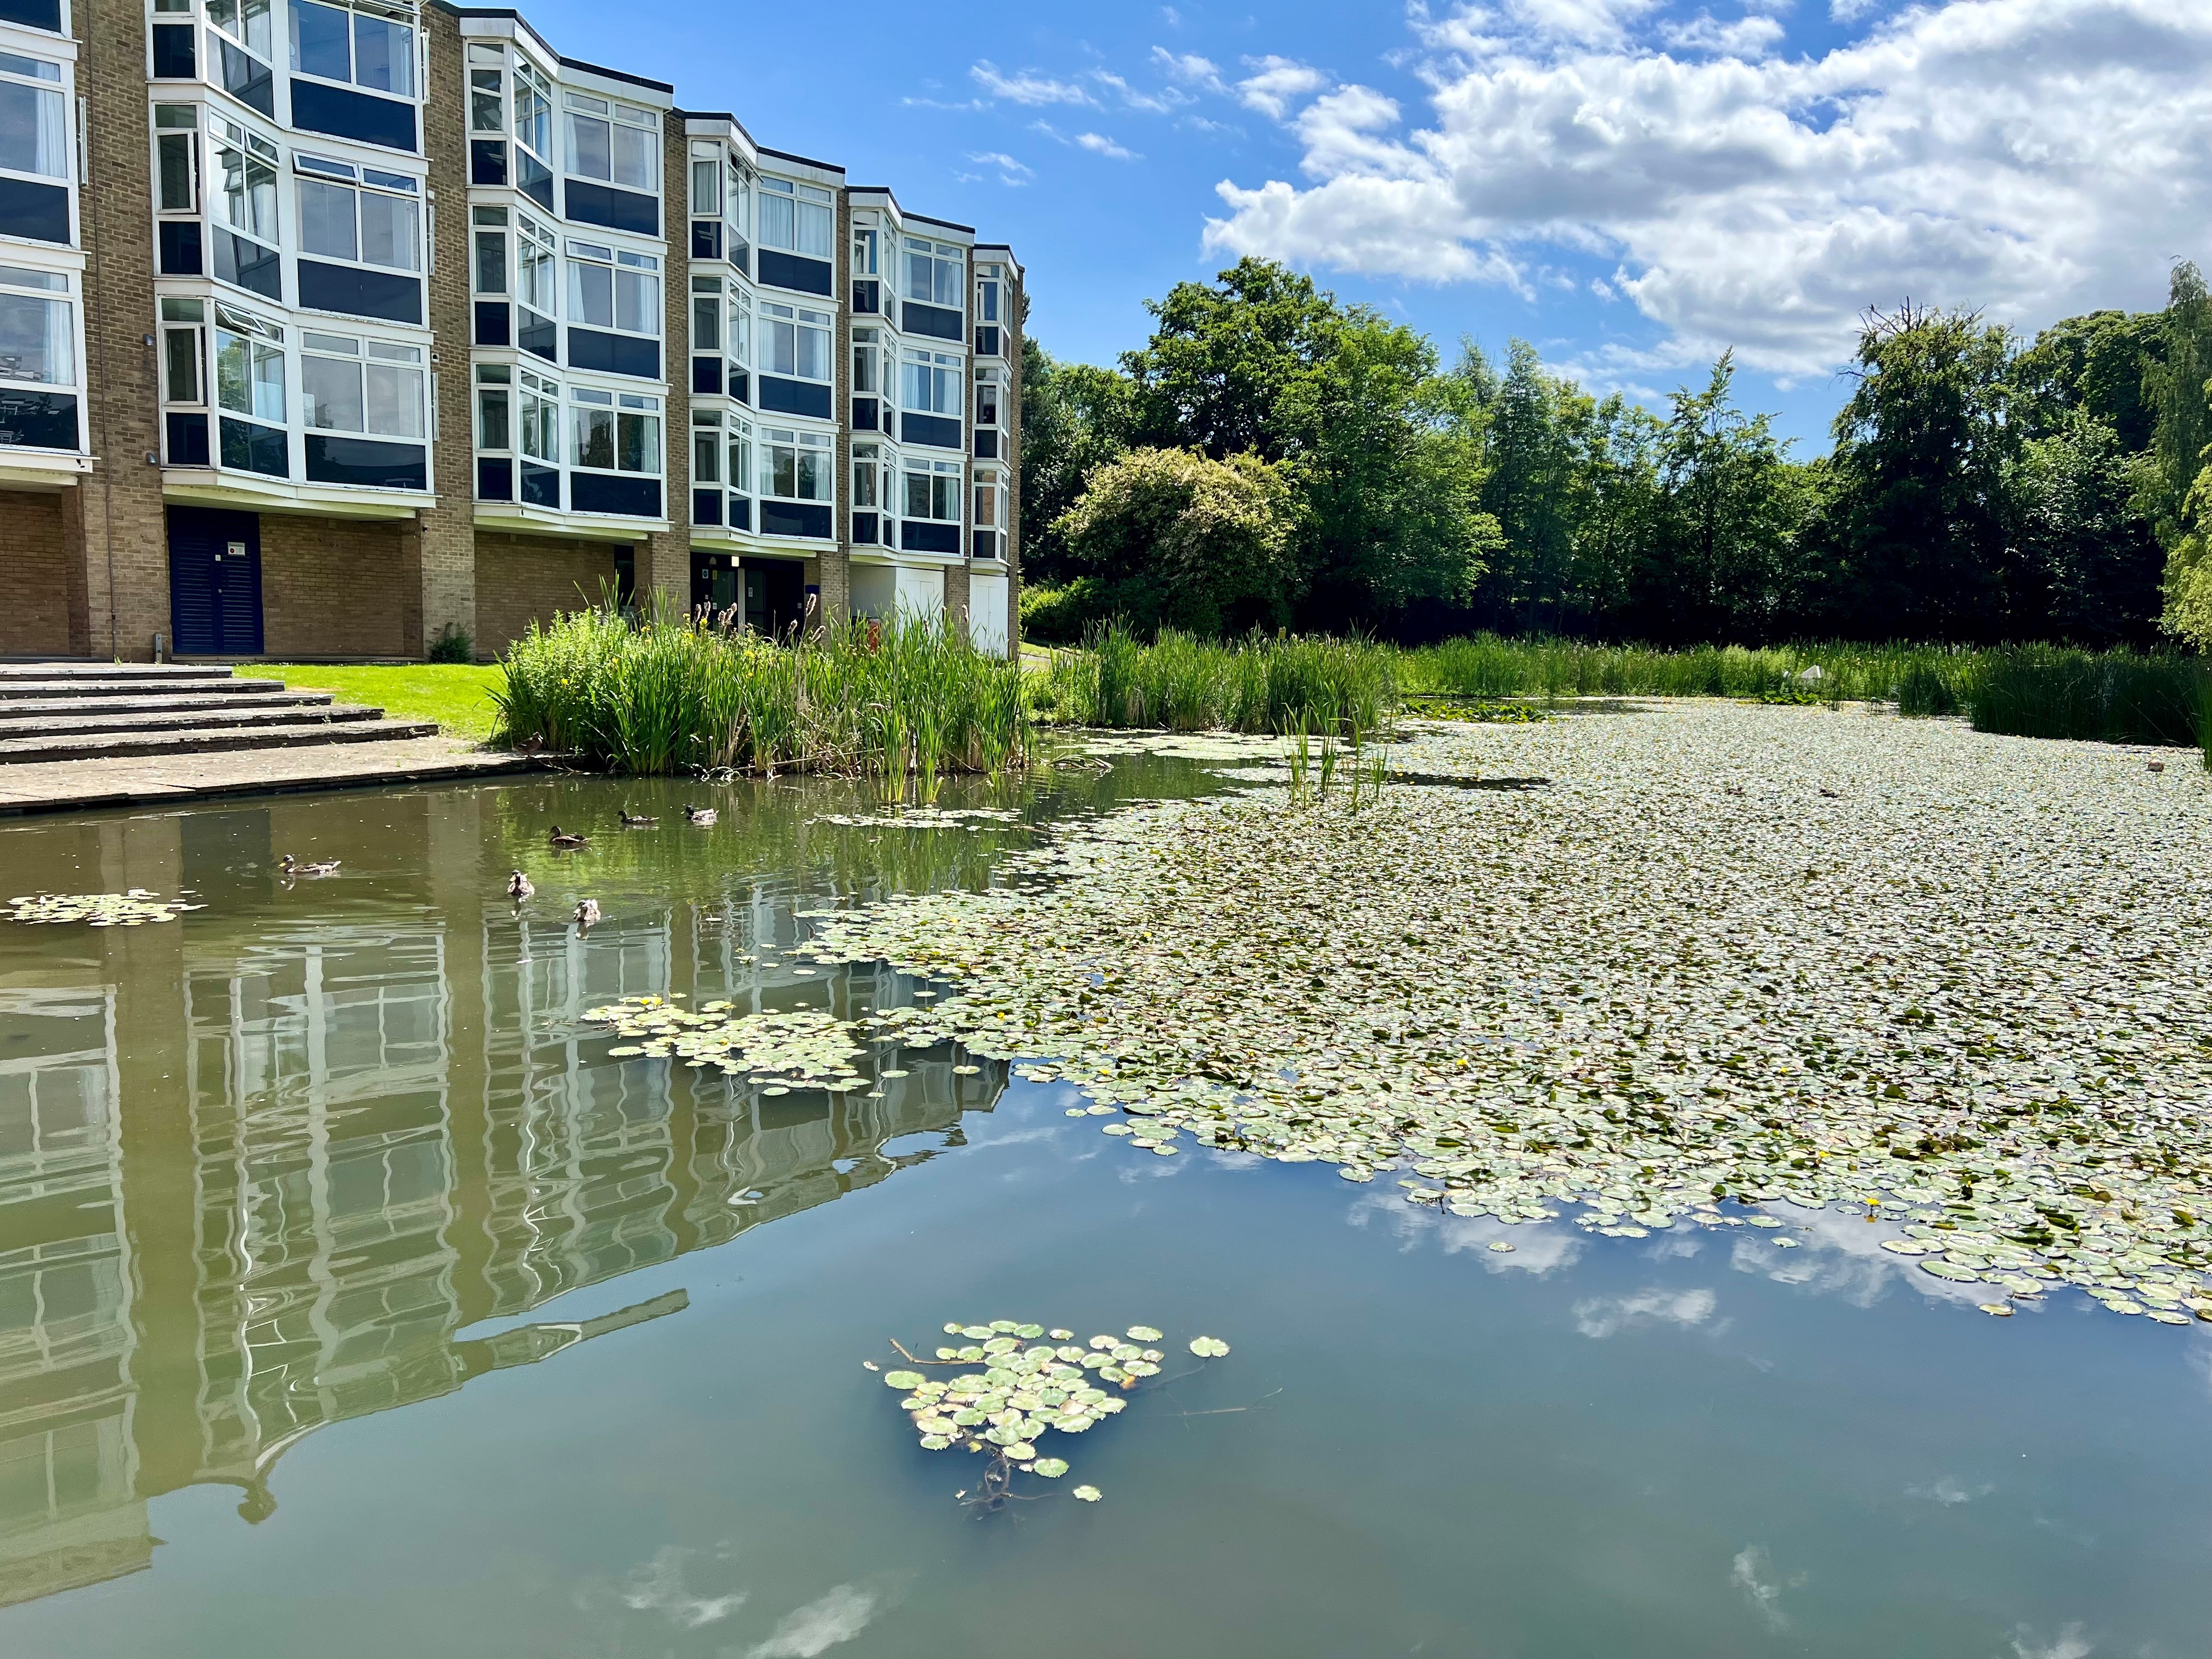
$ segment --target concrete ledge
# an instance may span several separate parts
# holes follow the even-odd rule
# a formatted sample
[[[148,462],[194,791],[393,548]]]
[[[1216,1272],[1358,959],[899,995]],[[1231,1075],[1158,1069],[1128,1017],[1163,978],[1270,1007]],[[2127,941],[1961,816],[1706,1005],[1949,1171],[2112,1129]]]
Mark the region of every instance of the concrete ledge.
[[[456,738],[433,737],[289,750],[236,751],[175,758],[95,759],[21,763],[0,768],[0,816],[189,803],[199,799],[289,793],[410,783],[486,780],[543,769],[543,763],[533,757],[477,748]]]

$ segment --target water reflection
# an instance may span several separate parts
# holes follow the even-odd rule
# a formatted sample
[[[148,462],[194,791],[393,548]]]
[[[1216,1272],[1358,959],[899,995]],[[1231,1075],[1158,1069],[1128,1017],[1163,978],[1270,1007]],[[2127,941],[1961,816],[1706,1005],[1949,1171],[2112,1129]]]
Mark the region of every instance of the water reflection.
[[[605,784],[334,798],[176,816],[86,820],[9,830],[0,849],[9,890],[196,890],[210,908],[178,925],[124,930],[14,930],[0,947],[0,1607],[122,1576],[152,1564],[148,1500],[196,1483],[232,1486],[249,1522],[276,1510],[283,1454],[321,1426],[451,1394],[487,1372],[527,1365],[688,1305],[681,1289],[581,1320],[525,1320],[552,1298],[724,1243],[759,1223],[826,1202],[917,1161],[1004,1089],[1002,1066],[957,1076],[951,1054],[877,1052],[877,1097],[804,1091],[771,1099],[718,1073],[605,1058],[608,1039],[578,1025],[584,1009],[624,995],[678,989],[758,1010],[813,1005],[849,1018],[907,998],[906,981],[878,970],[803,976],[781,956],[813,890],[988,878],[991,843],[974,835],[899,842],[896,860],[847,831],[805,842],[805,814],[773,802],[720,836],[617,837],[608,857],[548,868],[538,823],[593,788],[592,813],[607,815]],[[343,878],[287,890],[271,873],[277,852],[343,860]],[[544,902],[520,916],[497,896],[509,861],[534,865]],[[610,917],[589,939],[553,923],[586,881]]]

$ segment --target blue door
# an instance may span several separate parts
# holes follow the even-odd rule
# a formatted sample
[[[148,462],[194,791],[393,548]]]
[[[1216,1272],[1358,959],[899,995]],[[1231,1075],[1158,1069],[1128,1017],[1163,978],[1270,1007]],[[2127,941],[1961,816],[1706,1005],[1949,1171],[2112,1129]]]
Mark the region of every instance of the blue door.
[[[264,650],[258,520],[253,514],[173,506],[167,511],[173,652],[177,655],[257,656]]]

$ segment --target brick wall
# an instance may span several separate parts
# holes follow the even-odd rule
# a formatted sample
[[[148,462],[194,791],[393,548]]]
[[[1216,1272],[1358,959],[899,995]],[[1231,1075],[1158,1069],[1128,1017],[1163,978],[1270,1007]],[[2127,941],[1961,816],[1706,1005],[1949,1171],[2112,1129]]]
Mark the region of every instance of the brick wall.
[[[141,0],[76,0],[71,13],[81,46],[78,88],[88,107],[86,159],[90,181],[82,187],[82,237],[89,258],[85,283],[87,344],[86,382],[94,469],[82,487],[82,538],[73,552],[82,562],[83,643],[92,656],[147,660],[154,634],[170,632],[167,547],[159,468],[146,459],[160,448],[156,356],[147,338],[155,330],[150,144],[146,76],[146,12]]]
[[[479,656],[491,658],[524,634],[532,620],[546,621],[556,611],[572,611],[598,602],[603,585],[616,581],[616,548],[609,544],[478,532],[475,538],[477,643]]]
[[[414,526],[391,521],[356,521],[264,514],[260,516],[264,654],[270,657],[412,658],[419,654],[416,642],[405,628],[404,546]]]
[[[65,578],[67,550],[64,495],[74,492],[0,491],[0,578],[9,601],[0,611],[0,656],[68,654],[71,647],[70,593]]]
[[[689,141],[680,112],[663,112],[665,254],[663,368],[668,392],[665,400],[663,437],[665,507],[672,529],[648,537],[637,553],[636,580],[641,602],[649,590],[659,590],[680,614],[688,612],[691,601],[690,374]]]
[[[1007,500],[1004,508],[1006,564],[1008,580],[1007,635],[1009,653],[1018,658],[1020,647],[1021,527],[1024,363],[1024,349],[1028,308],[1025,283],[1011,258],[1006,263],[1009,287],[1006,323],[1008,330],[1007,355],[1010,364],[1010,386],[1000,419],[1008,435]]]
[[[426,6],[422,15],[429,58],[424,121],[431,196],[436,210],[437,252],[428,273],[428,318],[436,337],[431,359],[437,388],[437,440],[433,451],[433,485],[438,498],[403,545],[403,587],[410,653],[427,653],[448,627],[476,638],[477,583],[473,531],[474,473],[470,343],[472,337],[465,148],[465,62],[457,18],[441,9]]]

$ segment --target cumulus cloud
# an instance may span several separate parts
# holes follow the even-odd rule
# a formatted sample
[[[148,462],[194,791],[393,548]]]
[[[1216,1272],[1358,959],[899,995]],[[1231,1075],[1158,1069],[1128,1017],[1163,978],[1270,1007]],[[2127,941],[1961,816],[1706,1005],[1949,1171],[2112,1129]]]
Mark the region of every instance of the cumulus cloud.
[[[1691,1328],[1709,1321],[1717,1308],[1717,1297],[1711,1291],[1704,1288],[1678,1292],[1653,1288],[1630,1296],[1593,1298],[1577,1302],[1571,1310],[1578,1329],[1583,1335],[1598,1340],[1607,1339],[1626,1328],[1663,1322]]]
[[[1201,55],[1192,53],[1176,54],[1156,45],[1152,50],[1152,59],[1156,68],[1180,82],[1212,92],[1221,93],[1227,90],[1216,64]]]
[[[1078,135],[1073,142],[1082,149],[1112,160],[1131,161],[1141,159],[1139,155],[1106,136],[1093,132],[1085,132]]]
[[[1088,105],[1094,102],[1091,94],[1079,83],[1026,71],[1011,76],[1003,74],[988,60],[980,60],[970,68],[970,76],[988,96],[1025,106],[1044,106],[1058,104]]]
[[[1255,72],[1237,83],[1237,91],[1243,104],[1274,119],[1283,119],[1294,102],[1330,85],[1329,77],[1318,70],[1291,59],[1272,55],[1245,60],[1246,67]]]
[[[843,1584],[787,1615],[766,1640],[749,1650],[748,1659],[814,1659],[830,1648],[858,1637],[873,1618],[878,1601],[876,1595],[851,1584]]]
[[[1975,304],[2022,326],[2100,305],[2155,303],[2170,256],[2203,252],[2212,211],[2212,7],[2176,0],[1926,0],[1819,57],[1763,55],[1777,38],[1771,17],[1665,23],[1639,0],[1504,0],[1416,18],[1419,75],[1430,88],[1426,116],[1410,127],[1301,63],[1261,58],[1237,90],[1249,106],[1291,126],[1302,146],[1301,180],[1222,181],[1224,215],[1207,222],[1207,249],[1430,282],[1528,283],[1528,271],[1565,252],[1619,265],[1607,281],[1662,331],[1651,368],[1705,360],[1733,344],[1745,363],[1784,374],[1824,372],[1848,356],[1863,309],[1902,298]]]

